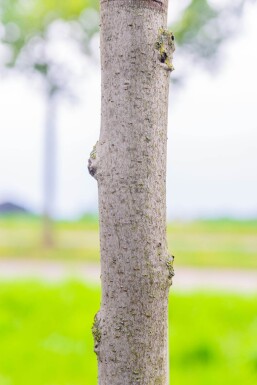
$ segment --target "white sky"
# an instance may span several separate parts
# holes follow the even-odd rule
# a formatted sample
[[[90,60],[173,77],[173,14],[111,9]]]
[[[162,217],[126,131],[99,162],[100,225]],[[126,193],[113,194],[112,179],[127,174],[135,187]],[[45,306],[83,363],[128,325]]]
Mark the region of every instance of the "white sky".
[[[196,68],[185,87],[178,92],[171,91],[169,119],[167,194],[168,217],[187,218],[203,216],[257,216],[257,84],[256,79],[257,57],[256,45],[257,29],[257,7],[249,6],[243,22],[239,24],[242,33],[224,47],[222,65],[218,73],[212,74]],[[11,200],[26,204],[39,212],[42,206],[42,149],[45,103],[37,84],[12,73],[11,77],[1,79],[0,94],[0,201]],[[87,73],[83,81],[77,88],[79,99],[76,104],[65,101],[59,106],[58,119],[58,174],[55,206],[57,215],[69,217],[97,209],[97,190],[95,181],[88,175],[87,168],[88,156],[99,135],[100,119],[100,70],[97,60],[87,62]]]

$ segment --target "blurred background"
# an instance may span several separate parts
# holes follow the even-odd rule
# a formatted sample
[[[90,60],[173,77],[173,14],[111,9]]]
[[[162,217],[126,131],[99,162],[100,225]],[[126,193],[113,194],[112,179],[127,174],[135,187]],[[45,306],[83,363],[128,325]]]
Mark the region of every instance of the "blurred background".
[[[98,383],[91,331],[93,317],[100,304],[99,241],[97,211],[97,186],[86,170],[89,154],[99,137],[100,119],[99,3],[95,0],[0,0],[0,287],[0,385],[92,385]],[[254,384],[257,380],[257,193],[256,67],[257,5],[255,0],[170,0],[168,23],[175,35],[176,49],[170,90],[168,138],[167,193],[168,245],[175,257],[175,276],[170,301],[170,383],[208,385]]]

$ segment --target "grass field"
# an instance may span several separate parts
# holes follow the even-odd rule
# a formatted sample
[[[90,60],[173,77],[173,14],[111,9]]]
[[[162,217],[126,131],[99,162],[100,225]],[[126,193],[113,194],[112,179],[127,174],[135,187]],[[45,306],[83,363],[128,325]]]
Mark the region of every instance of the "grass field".
[[[178,222],[168,224],[168,242],[170,251],[176,256],[176,265],[206,266],[229,267],[257,268],[257,221],[209,220],[210,221]],[[98,224],[96,218],[88,217],[75,222],[55,222],[55,229],[56,247],[51,250],[42,249],[42,224],[38,217],[11,216],[9,217],[0,217],[0,257],[5,258],[48,259],[71,260],[84,260],[90,262],[99,262],[99,247]]]
[[[78,281],[52,285],[35,282],[13,282],[11,283],[0,283],[0,385],[96,385],[96,361],[93,351],[93,341],[91,335],[91,328],[93,317],[99,306],[99,289],[86,286]],[[244,297],[217,294],[180,294],[176,293],[171,295],[170,304],[170,346],[171,384],[188,385],[234,385],[239,384],[252,385],[257,383],[257,296]]]

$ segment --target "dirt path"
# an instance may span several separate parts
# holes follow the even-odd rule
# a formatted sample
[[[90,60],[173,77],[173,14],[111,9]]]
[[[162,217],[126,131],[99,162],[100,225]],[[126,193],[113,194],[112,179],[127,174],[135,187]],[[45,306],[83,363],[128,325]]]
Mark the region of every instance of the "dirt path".
[[[202,289],[248,293],[257,293],[257,270],[251,270],[215,269],[205,268],[175,267],[175,276],[173,282],[173,288],[177,290],[189,291],[194,290],[204,290]],[[16,260],[2,260],[0,262],[0,280],[4,280],[36,278],[51,281],[59,281],[64,279],[73,278],[82,279],[90,283],[100,284],[100,270],[99,265],[95,264],[81,263],[71,263],[44,261]]]

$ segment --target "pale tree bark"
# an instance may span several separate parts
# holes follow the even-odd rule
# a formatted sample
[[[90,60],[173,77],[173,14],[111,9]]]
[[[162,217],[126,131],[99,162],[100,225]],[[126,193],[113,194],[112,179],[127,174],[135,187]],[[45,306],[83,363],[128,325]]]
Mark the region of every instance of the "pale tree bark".
[[[102,77],[102,114],[100,138],[90,155],[89,164],[89,172],[97,179],[99,192],[102,297],[100,309],[95,318],[93,330],[98,361],[99,385],[164,385],[168,384],[167,345],[167,322],[168,294],[173,274],[173,258],[168,252],[166,238],[166,152],[169,73],[173,70],[172,57],[174,49],[173,34],[166,30],[167,6],[168,0],[101,0],[101,55]]]

